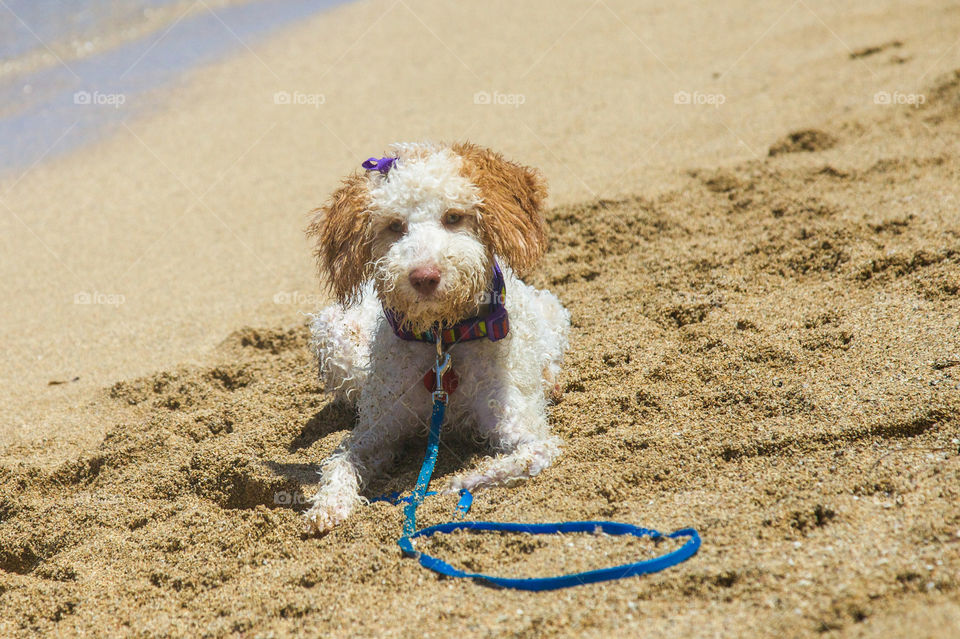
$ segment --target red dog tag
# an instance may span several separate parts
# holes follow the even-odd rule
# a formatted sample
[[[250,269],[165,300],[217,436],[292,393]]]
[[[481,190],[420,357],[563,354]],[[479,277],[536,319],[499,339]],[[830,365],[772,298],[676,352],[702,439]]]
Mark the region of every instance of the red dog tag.
[[[451,394],[455,391],[459,383],[459,376],[451,367],[444,373],[442,381],[442,388],[446,393]],[[436,377],[435,372],[432,368],[424,375],[423,380],[425,386],[428,391],[432,393],[436,390]]]

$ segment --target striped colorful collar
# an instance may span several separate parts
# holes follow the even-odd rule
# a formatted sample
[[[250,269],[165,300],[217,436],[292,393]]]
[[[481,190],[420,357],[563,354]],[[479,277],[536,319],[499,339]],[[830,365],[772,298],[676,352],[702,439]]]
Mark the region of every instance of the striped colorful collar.
[[[509,330],[509,320],[505,305],[505,279],[499,266],[494,260],[493,267],[493,279],[489,293],[490,303],[490,312],[483,317],[476,316],[462,320],[451,326],[435,326],[427,331],[417,332],[402,328],[402,317],[395,311],[386,307],[382,308],[387,320],[396,335],[403,340],[436,343],[436,331],[440,330],[443,346],[449,346],[460,342],[480,339],[485,337],[493,341],[497,341],[505,337]]]

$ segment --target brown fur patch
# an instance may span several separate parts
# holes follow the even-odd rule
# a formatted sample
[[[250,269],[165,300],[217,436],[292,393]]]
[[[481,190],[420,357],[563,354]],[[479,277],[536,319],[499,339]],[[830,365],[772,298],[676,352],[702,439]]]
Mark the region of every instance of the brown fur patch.
[[[365,174],[357,172],[344,179],[340,188],[333,193],[328,203],[312,212],[313,217],[306,231],[308,236],[316,239],[314,251],[321,276],[326,272],[328,284],[340,303],[347,304],[356,300],[363,284],[370,277],[371,265],[371,238],[368,232],[370,221],[368,180]]]
[[[503,156],[486,148],[470,143],[461,143],[451,146],[452,150],[463,158],[464,162],[461,173],[480,189],[483,199],[479,224],[482,237],[497,255],[501,255],[520,276],[538,263],[546,248],[545,222],[540,209],[547,195],[546,183],[538,171],[506,160]]]

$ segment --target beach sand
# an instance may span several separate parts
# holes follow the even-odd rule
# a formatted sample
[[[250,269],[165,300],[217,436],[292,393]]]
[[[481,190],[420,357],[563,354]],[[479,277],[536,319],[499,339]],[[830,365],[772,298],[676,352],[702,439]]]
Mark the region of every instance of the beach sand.
[[[960,321],[960,9],[888,1],[843,8],[827,2],[702,4],[506,2],[477,4],[383,0],[342,5],[150,97],[162,106],[104,141],[0,181],[0,332],[7,364],[0,373],[0,634],[230,636],[735,636],[954,637],[960,633]],[[562,398],[550,418],[565,447],[557,464],[527,483],[477,493],[472,517],[508,521],[613,519],[665,530],[694,525],[704,539],[698,556],[665,573],[552,593],[520,593],[438,578],[399,554],[400,508],[372,504],[324,538],[302,537],[298,515],[316,483],[316,465],[348,433],[353,417],[322,394],[308,347],[305,315],[324,302],[303,232],[309,211],[359,162],[398,140],[468,138],[542,169],[551,185],[550,251],[530,282],[557,292],[575,318]],[[648,544],[593,536],[569,539],[451,537],[431,546],[457,566],[519,577],[599,567],[664,550]],[[484,451],[454,441],[441,452],[436,481],[480,461]],[[396,474],[371,486],[369,495],[412,486],[423,451],[413,444]],[[419,511],[423,523],[448,521],[455,503],[436,497]]]

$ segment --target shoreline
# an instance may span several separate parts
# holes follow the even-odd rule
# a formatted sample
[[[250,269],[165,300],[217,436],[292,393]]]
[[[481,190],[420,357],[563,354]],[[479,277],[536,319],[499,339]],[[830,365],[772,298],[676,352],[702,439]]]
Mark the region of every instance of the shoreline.
[[[215,66],[270,37],[277,31],[336,6],[346,0],[299,0],[273,4],[263,0],[221,3],[214,7],[201,3],[164,7],[165,19],[137,36],[109,39],[92,53],[64,59],[46,45],[42,53],[48,59],[44,65],[18,72],[18,60],[6,61],[4,66],[11,69],[6,78],[0,75],[0,101],[4,106],[0,114],[0,135],[5,141],[0,150],[0,177],[15,177],[39,162],[58,155],[79,152],[115,133],[127,121],[145,117],[166,108],[164,96],[179,90],[179,85],[206,67]]]

